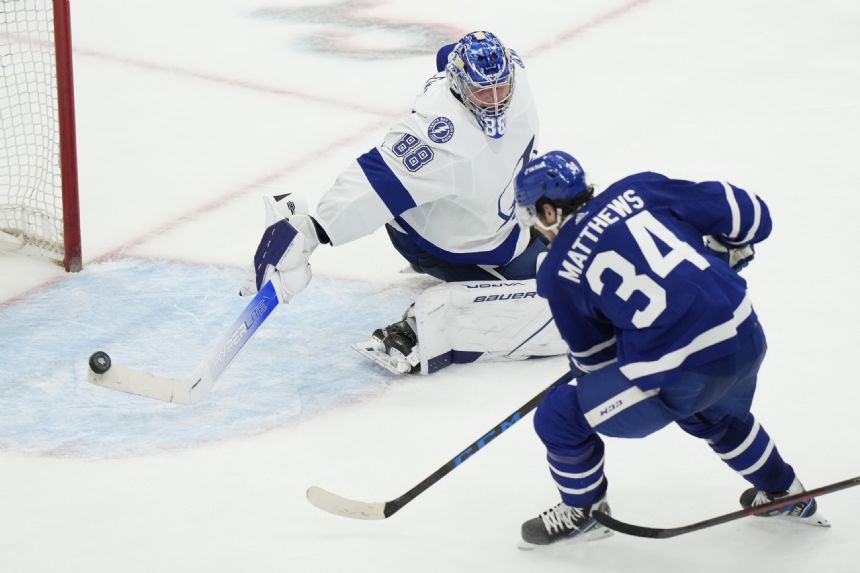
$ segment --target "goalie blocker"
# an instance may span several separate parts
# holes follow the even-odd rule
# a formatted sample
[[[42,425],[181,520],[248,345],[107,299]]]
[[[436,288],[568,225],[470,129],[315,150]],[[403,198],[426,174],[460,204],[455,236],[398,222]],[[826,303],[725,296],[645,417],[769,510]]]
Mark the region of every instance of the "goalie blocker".
[[[408,310],[403,322],[387,327],[387,331],[398,331],[405,328],[413,334],[410,338],[418,341],[413,347],[404,349],[400,344],[393,350],[385,351],[380,343],[372,339],[353,345],[356,350],[396,374],[408,372],[433,373],[453,363],[465,363],[484,361],[522,360],[535,357],[544,357],[564,354],[567,347],[558,332],[546,301],[537,295],[535,279],[502,281],[471,281],[439,284],[421,293],[412,307]]]

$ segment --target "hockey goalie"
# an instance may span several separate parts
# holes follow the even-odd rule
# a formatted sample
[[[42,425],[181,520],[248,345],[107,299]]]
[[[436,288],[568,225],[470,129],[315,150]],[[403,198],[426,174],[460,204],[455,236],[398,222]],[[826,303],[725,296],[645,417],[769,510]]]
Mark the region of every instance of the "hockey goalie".
[[[310,255],[321,243],[336,247],[369,234],[384,226],[395,249],[406,259],[413,270],[444,281],[421,294],[400,320],[374,331],[366,342],[355,345],[357,350],[394,373],[431,373],[449,364],[491,359],[506,360],[563,354],[566,347],[553,323],[547,303],[536,295],[535,278],[538,261],[547,248],[545,241],[519,224],[514,214],[514,179],[537,150],[538,118],[522,60],[490,32],[476,31],[439,50],[436,59],[437,73],[429,78],[410,111],[397,121],[380,144],[357,158],[338,177],[311,215],[304,202],[293,196],[267,197],[267,226],[254,257],[252,275],[241,290],[250,296],[271,280],[283,300],[288,300],[305,287],[311,278]]]

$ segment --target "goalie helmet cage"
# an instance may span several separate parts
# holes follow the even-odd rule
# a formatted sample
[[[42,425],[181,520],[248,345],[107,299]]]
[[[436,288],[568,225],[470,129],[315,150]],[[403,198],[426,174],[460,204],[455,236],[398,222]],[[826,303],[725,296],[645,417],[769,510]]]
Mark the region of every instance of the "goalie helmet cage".
[[[35,250],[63,265],[67,271],[79,271],[82,265],[72,64],[69,0],[0,0],[0,231],[15,238],[27,250]]]

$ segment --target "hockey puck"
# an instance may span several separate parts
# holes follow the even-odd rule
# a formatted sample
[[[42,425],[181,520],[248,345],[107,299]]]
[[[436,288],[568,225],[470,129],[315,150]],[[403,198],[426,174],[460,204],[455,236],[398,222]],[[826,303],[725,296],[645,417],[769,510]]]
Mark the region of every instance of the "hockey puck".
[[[111,360],[108,354],[102,351],[97,351],[90,356],[89,361],[89,366],[92,371],[98,374],[103,374],[109,370],[111,366]]]

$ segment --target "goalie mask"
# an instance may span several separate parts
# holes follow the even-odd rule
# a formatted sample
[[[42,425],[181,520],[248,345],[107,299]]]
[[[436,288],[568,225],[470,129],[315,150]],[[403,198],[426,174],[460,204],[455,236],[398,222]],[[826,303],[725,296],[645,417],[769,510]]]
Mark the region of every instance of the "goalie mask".
[[[506,130],[506,119],[505,114],[511,102],[514,89],[514,72],[509,51],[491,32],[477,31],[466,35],[458,42],[449,56],[446,71],[449,86],[456,96],[477,119],[485,134],[494,138],[501,138]]]

